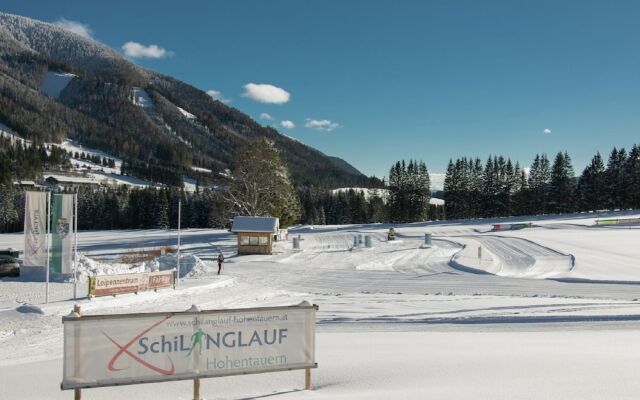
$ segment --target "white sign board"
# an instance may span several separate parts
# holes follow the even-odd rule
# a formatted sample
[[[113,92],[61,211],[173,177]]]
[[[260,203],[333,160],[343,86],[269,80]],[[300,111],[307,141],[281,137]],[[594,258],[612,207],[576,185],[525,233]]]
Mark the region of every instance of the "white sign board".
[[[131,384],[279,371],[308,368],[315,368],[315,320],[316,306],[300,306],[171,313],[163,313],[70,317],[63,318],[64,328],[64,360],[62,390],[69,389]]]

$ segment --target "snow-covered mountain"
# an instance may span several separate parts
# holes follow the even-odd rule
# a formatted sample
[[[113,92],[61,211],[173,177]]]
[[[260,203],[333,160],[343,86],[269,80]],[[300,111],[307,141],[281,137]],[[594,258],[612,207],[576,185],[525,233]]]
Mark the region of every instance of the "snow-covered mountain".
[[[328,156],[302,143],[281,134],[271,127],[263,127],[247,115],[216,100],[201,90],[171,77],[139,67],[108,46],[52,24],[20,16],[0,12],[0,121],[25,139],[59,143],[68,138],[77,142],[144,166],[152,164],[164,169],[168,179],[211,170],[213,175],[230,168],[236,149],[248,141],[262,136],[273,142],[287,160],[293,178],[299,185],[313,184],[333,187],[364,184],[367,178],[344,160]]]

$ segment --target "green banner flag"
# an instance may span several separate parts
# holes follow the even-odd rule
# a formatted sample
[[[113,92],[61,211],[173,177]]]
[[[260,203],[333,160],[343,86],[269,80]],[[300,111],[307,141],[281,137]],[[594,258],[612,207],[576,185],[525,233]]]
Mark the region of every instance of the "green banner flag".
[[[50,264],[50,268],[51,272],[62,273],[72,273],[72,244],[73,222],[73,194],[53,194],[51,204],[51,221],[52,245],[51,252],[52,256]]]

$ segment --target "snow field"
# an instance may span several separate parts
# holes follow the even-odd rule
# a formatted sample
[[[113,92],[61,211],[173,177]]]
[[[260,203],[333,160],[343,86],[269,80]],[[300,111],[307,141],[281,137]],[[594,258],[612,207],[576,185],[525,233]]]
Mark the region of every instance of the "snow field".
[[[206,379],[201,380],[201,394],[205,400],[262,398],[291,399],[423,399],[427,398],[507,400],[518,399],[634,399],[640,390],[640,381],[635,378],[640,352],[636,331],[602,330],[598,331],[506,332],[321,332],[317,335],[317,360],[320,368],[312,370],[313,391],[303,391],[304,379],[301,371]],[[133,398],[140,399],[191,399],[192,381],[91,389],[84,390],[84,395],[94,399]],[[18,384],[5,386],[4,393],[15,399],[68,399],[72,392],[60,392],[58,385],[63,364],[60,358],[37,362],[39,384]],[[33,364],[23,364],[3,369],[3,378],[8,382],[23,382],[33,376]]]
[[[46,95],[54,99],[58,99],[61,93],[68,85],[70,81],[76,77],[76,75],[69,73],[53,71],[47,71],[47,72],[40,86],[40,90]]]
[[[304,392],[302,371],[202,380],[202,391],[204,399],[269,397],[288,399],[390,398],[571,399],[636,398],[640,385],[635,375],[640,358],[640,306],[638,284],[634,283],[640,251],[636,246],[638,230],[590,227],[599,215],[537,218],[534,228],[511,232],[489,233],[491,221],[411,224],[396,226],[399,241],[387,242],[385,236],[389,225],[301,226],[290,231],[289,239],[301,234],[301,251],[293,251],[291,241],[276,243],[273,256],[235,256],[235,237],[225,230],[190,230],[183,232],[183,254],[204,260],[202,268],[180,280],[177,291],[172,289],[78,301],[84,313],[93,314],[185,310],[193,304],[206,309],[298,304],[302,299],[318,305],[317,360],[320,368],[312,372],[315,391]],[[51,283],[53,302],[43,306],[43,283],[4,279],[0,281],[0,377],[16,383],[0,393],[9,398],[68,398],[70,393],[60,392],[62,333],[61,317],[73,307],[71,283]],[[88,271],[107,273],[130,267],[115,264],[122,254],[140,249],[175,245],[176,231],[80,232],[79,248],[92,259],[99,258],[106,267],[88,265]],[[191,382],[169,383],[86,390],[86,397],[104,399],[120,396],[146,399],[191,397]],[[353,237],[361,234],[373,236],[373,249],[353,249]],[[22,249],[21,235],[0,235],[1,243]],[[227,259],[222,275],[218,276],[213,261],[220,250]],[[172,268],[170,256],[165,261],[142,265],[135,268]],[[612,282],[605,283],[557,281],[585,276]],[[433,248],[421,248],[425,231],[433,234]],[[38,370],[38,385],[28,384],[32,370]],[[43,315],[21,306],[25,303],[37,304]],[[477,259],[477,246],[484,248],[481,266]]]

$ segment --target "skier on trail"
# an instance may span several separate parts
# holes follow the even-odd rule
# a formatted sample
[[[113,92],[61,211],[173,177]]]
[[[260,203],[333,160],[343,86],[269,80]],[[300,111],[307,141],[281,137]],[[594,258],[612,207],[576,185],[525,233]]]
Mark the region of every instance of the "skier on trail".
[[[205,337],[205,333],[200,327],[191,337],[191,347],[189,351],[187,356],[191,355],[196,345],[198,345],[200,354],[202,354],[202,339],[204,335]]]
[[[218,275],[220,274],[224,260],[224,257],[221,251],[217,259],[218,267]]]

